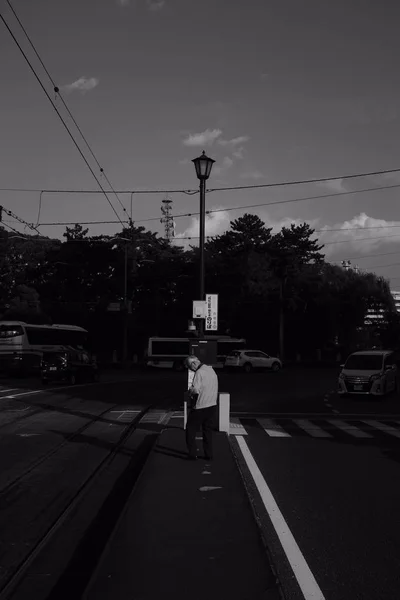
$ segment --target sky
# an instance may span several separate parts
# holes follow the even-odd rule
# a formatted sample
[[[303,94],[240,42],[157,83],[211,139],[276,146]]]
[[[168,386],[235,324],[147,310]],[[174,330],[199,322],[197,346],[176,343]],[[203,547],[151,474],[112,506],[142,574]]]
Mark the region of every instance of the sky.
[[[274,232],[285,226],[307,222],[316,229],[328,259],[333,262],[350,259],[353,265],[389,278],[394,289],[400,289],[400,172],[345,180],[347,175],[400,168],[400,39],[397,32],[400,9],[393,0],[364,0],[362,6],[354,0],[269,0],[43,0],[10,0],[114,190],[195,190],[199,186],[191,160],[204,151],[215,160],[208,188],[251,186],[331,177],[331,182],[207,192],[206,209],[212,211],[206,218],[206,235],[213,235],[229,230],[230,222],[248,212],[259,215]],[[161,204],[165,193],[118,194],[126,213],[114,194],[56,193],[39,190],[101,190],[3,22],[0,19],[0,204],[29,223],[38,223],[41,234],[61,238],[65,227],[45,223],[66,222],[118,221],[88,226],[92,235],[113,234],[122,229],[114,211],[123,219],[131,215],[135,223],[163,235]],[[110,190],[107,181],[85,146],[19,26],[6,0],[0,0],[0,12],[26,53],[46,90],[67,123],[103,188]],[[175,219],[176,244],[196,243],[198,231],[199,196],[171,191],[172,214],[195,214]],[[7,223],[19,231],[30,231],[18,222]],[[8,188],[39,191],[4,191]]]

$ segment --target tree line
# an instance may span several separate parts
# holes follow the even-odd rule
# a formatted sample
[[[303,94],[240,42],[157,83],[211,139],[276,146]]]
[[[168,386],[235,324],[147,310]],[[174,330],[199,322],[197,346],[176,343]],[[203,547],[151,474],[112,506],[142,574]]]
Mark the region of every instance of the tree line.
[[[93,348],[108,350],[121,348],[121,329],[125,318],[128,322],[129,353],[142,355],[149,336],[185,336],[192,313],[192,301],[199,298],[199,248],[184,249],[131,222],[116,236],[92,236],[79,224],[65,230],[63,240],[33,236],[19,236],[0,227],[0,318],[40,323],[71,323],[86,327],[90,332]],[[291,225],[274,234],[257,215],[246,214],[230,223],[229,231],[211,238],[205,245],[206,292],[219,294],[219,333],[246,338],[248,345],[278,354],[284,359],[295,359],[297,355],[315,357],[317,352],[334,353],[341,348],[348,352],[362,345],[380,344],[396,347],[400,333],[399,319],[388,282],[372,273],[356,273],[353,269],[346,270],[327,261],[313,229],[307,224]],[[382,310],[382,319],[376,327],[365,327],[367,311]],[[110,303],[123,302],[126,294],[130,314],[108,311]]]

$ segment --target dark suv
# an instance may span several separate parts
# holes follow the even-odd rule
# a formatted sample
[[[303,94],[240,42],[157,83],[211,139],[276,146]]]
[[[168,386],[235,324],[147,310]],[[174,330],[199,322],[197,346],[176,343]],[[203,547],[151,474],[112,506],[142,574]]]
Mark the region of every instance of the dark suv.
[[[98,368],[94,361],[90,360],[89,356],[85,351],[71,350],[59,352],[44,352],[41,364],[41,377],[43,385],[56,381],[67,382],[72,385],[78,382],[89,381],[99,381],[99,373]]]

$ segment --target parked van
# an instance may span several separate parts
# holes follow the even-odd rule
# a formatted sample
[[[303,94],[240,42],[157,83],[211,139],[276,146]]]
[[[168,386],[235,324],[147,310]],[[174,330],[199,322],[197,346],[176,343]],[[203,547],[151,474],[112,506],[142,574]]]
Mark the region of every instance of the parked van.
[[[396,356],[393,351],[377,350],[371,350],[369,351],[359,351],[352,354],[348,357],[345,364],[341,365],[342,369],[338,381],[338,392],[340,395],[351,394],[365,394],[377,396],[382,396],[397,390],[397,377],[398,371],[396,363]]]

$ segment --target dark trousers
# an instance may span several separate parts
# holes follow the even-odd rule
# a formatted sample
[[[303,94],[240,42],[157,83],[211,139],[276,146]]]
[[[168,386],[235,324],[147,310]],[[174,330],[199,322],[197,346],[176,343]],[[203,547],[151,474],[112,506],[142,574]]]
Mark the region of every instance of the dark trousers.
[[[201,425],[203,440],[203,445],[204,453],[207,458],[212,458],[213,456],[212,431],[215,426],[215,421],[217,406],[206,407],[206,408],[190,410],[186,425],[186,440],[189,456],[196,456],[196,434]]]

